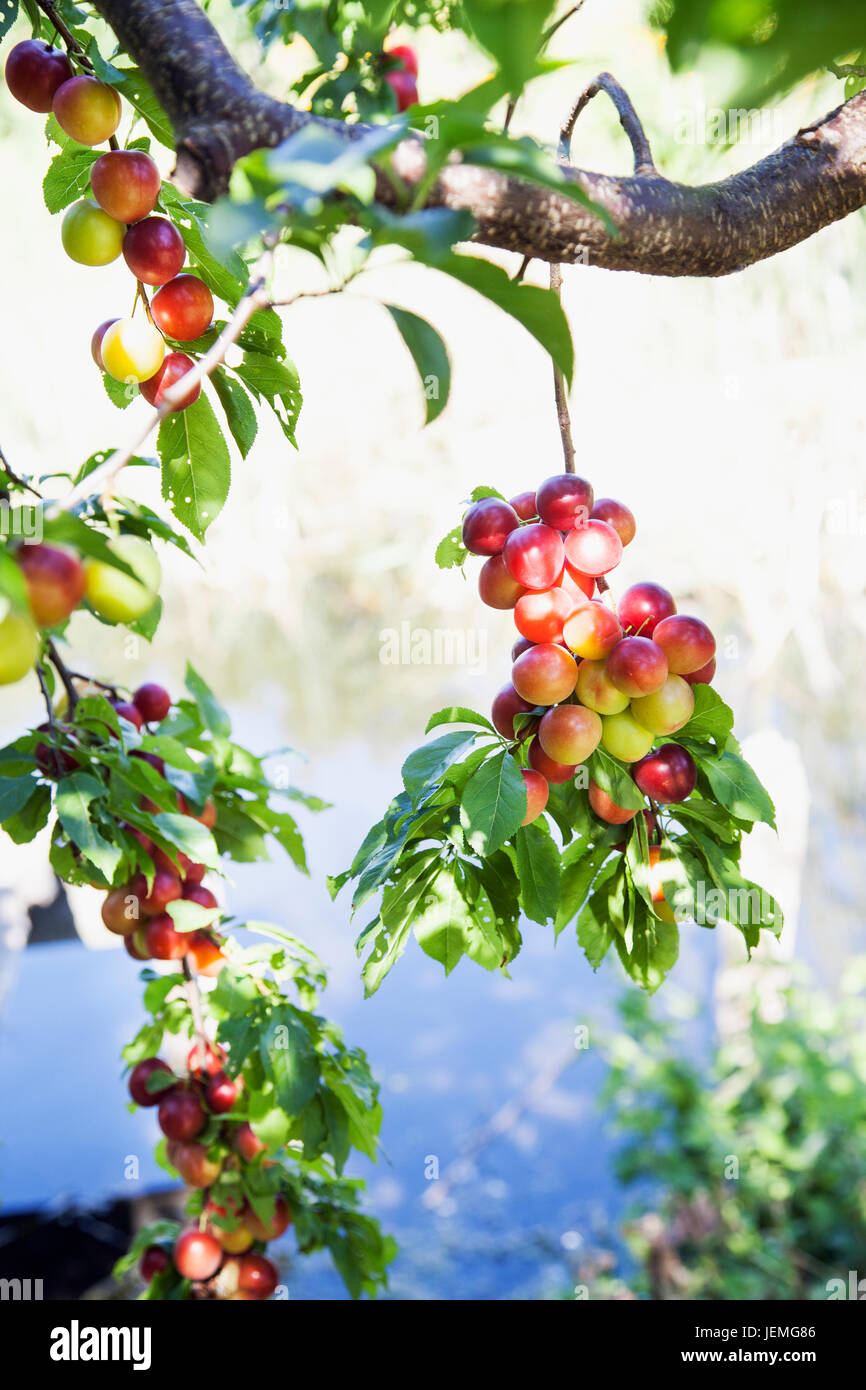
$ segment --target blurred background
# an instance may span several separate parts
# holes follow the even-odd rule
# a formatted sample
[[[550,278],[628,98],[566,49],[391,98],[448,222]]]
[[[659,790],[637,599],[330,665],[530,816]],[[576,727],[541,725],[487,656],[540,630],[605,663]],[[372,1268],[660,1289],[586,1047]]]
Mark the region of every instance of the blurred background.
[[[236,915],[281,920],[319,951],[331,974],[326,1009],[367,1052],[383,1086],[385,1159],[366,1171],[370,1206],[401,1243],[390,1291],[398,1299],[617,1297],[827,1297],[828,1281],[866,1267],[866,1054],[857,953],[864,950],[862,670],[866,637],[866,508],[861,465],[866,411],[866,219],[859,213],[778,258],[722,281],[649,279],[576,266],[563,275],[578,362],[571,403],[579,473],[633,508],[639,527],[613,588],[655,578],[719,636],[718,690],[737,713],[736,733],[777,803],[780,836],[760,826],[744,850],[744,871],[778,897],[787,914],[782,944],[744,970],[739,936],[685,927],[674,979],[647,1007],[611,960],[594,977],[572,938],[525,923],[525,947],[509,982],[462,963],[450,979],[413,945],[373,1000],[363,1002],[346,903],[329,903],[323,876],[341,870],[399,785],[399,769],[433,711],[453,701],[484,710],[508,674],[512,620],[479,604],[474,575],[436,569],[432,553],[479,482],[511,495],[562,469],[549,362],[521,328],[463,287],[422,268],[384,262],[342,295],[289,310],[284,335],[305,392],[296,452],[267,420],[198,561],[165,555],[164,619],[152,647],[78,616],[71,629],[75,667],[131,686],[156,678],[178,693],[190,659],[229,706],[238,736],[258,751],[292,745],[291,779],[335,804],[303,825],[313,874],[303,881],[287,862],[233,867],[224,895]],[[59,905],[42,840],[22,848],[0,843],[0,1273],[50,1255],[54,1292],[77,1296],[97,1284],[163,1178],[149,1157],[157,1128],[151,1112],[127,1113],[118,1051],[140,1026],[137,973],[98,921],[98,894],[76,889]],[[1,444],[13,468],[38,475],[125,441],[141,404],[120,415],[108,402],[88,351],[94,325],[128,308],[125,268],[86,269],[67,260],[39,190],[48,158],[40,122],[0,91],[0,129],[10,200],[0,226],[5,331],[0,336]],[[554,38],[553,56],[574,62],[530,87],[511,128],[551,142],[577,91],[606,68],[629,90],[668,177],[702,183],[748,164],[842,99],[837,80],[811,82],[756,121],[720,121],[734,78],[725,56],[674,78],[640,0],[592,0]],[[416,375],[380,297],[430,317],[452,349],[453,393],[443,416],[425,431]],[[460,93],[485,76],[485,60],[459,36],[419,35],[421,101]],[[581,116],[572,153],[584,167],[625,173],[631,156],[612,109],[600,98]],[[465,659],[450,665],[383,661],[392,633],[455,634]],[[293,1260],[287,1239],[284,1275],[292,1299],[345,1296],[326,1259]],[[3,741],[42,719],[38,688],[29,681],[3,691],[0,724]],[[238,57],[277,93],[299,56],[282,50],[260,72],[256,47],[242,42]],[[319,283],[305,261],[288,254],[279,267],[285,293]],[[156,503],[154,478],[130,473],[129,490]],[[238,18],[226,2],[210,9],[229,40]],[[545,284],[546,267],[533,262],[527,278]],[[636,1125],[641,1142],[616,1164]]]

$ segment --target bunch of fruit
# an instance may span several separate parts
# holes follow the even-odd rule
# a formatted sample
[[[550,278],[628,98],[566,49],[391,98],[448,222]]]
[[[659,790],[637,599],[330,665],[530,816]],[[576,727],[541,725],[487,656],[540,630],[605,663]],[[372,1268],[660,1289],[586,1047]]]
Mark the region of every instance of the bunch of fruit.
[[[479,595],[490,607],[513,610],[519,637],[512,650],[512,678],[493,700],[492,721],[502,736],[527,748],[528,767],[522,771],[527,793],[526,825],[538,817],[547,805],[550,784],[568,782],[599,745],[630,768],[634,781],[652,804],[682,802],[694,790],[697,775],[694,760],[684,747],[662,741],[687,724],[694,706],[693,684],[711,681],[715,668],[715,638],[701,619],[677,613],[672,594],[654,581],[632,584],[614,607],[606,576],[615,569],[636,532],[632,511],[613,498],[595,501],[591,484],[571,473],[548,477],[535,493],[526,492],[507,501],[491,495],[476,502],[466,513],[461,534],[467,551],[487,558],[479,576]],[[588,788],[591,808],[601,820],[617,825],[632,820],[638,811],[618,806],[592,779]]]
[[[418,91],[417,87],[418,65],[417,56],[414,49],[407,45],[396,45],[385,51],[384,58],[389,65],[384,75],[384,81],[391,89],[396,100],[398,112],[403,112],[418,102]]]
[[[156,601],[161,577],[161,564],[152,546],[140,537],[122,534],[107,542],[111,552],[134,573],[128,574],[104,560],[88,557],[83,560],[72,548],[40,543],[23,543],[13,554],[23,576],[29,609],[9,608],[0,621],[0,684],[10,684],[24,677],[37,663],[41,648],[39,629],[51,629],[65,622],[84,599],[100,617],[111,623],[129,623],[145,615]]]
[[[151,880],[140,870],[125,884],[109,889],[100,911],[106,929],[123,938],[126,951],[134,960],[184,960],[201,974],[213,978],[226,964],[221,948],[222,940],[209,928],[180,932],[166,910],[171,902],[190,901],[211,912],[219,907],[215,895],[202,884],[207,866],[194,862],[181,851],[170,855],[139,829],[126,824],[123,828],[137,841],[154,866]],[[158,724],[168,716],[172,703],[168,692],[156,683],[142,685],[128,701],[111,700],[116,713],[139,730],[150,724]],[[180,793],[176,793],[178,812],[198,820],[210,830],[216,825],[217,811],[214,800],[208,799],[198,814]],[[166,764],[157,754],[135,749],[130,756],[143,758],[163,776]],[[40,744],[35,753],[43,769],[50,768],[54,750]],[[142,798],[142,809],[155,814],[160,809],[147,798]],[[64,751],[62,756],[74,764],[74,756]]]
[[[167,1140],[166,1153],[173,1168],[189,1187],[207,1192],[223,1175],[241,1176],[246,1165],[264,1166],[267,1147],[246,1121],[233,1120],[231,1113],[243,1090],[243,1077],[229,1075],[227,1054],[221,1047],[196,1041],[187,1058],[188,1075],[179,1078],[162,1058],[152,1056],[136,1064],[127,1081],[132,1101],[144,1107],[158,1106],[158,1123]],[[282,1236],[292,1221],[285,1195],[277,1192],[270,1201],[270,1213],[264,1220],[245,1199],[234,1195],[234,1186],[224,1181],[217,1197],[207,1193],[198,1224],[181,1232],[171,1249],[160,1244],[146,1247],[139,1266],[146,1283],[171,1268],[197,1286],[199,1294],[225,1299],[265,1300],[275,1291],[279,1271],[263,1252],[266,1243]]]
[[[13,47],[6,62],[5,77],[11,94],[31,110],[43,113],[52,112],[64,132],[81,145],[92,147],[108,141],[112,147],[97,158],[91,169],[91,198],[81,198],[68,208],[62,222],[62,245],[71,259],[87,266],[103,266],[122,256],[138,284],[135,304],[142,299],[144,315],[105,320],[92,335],[91,352],[98,367],[120,382],[138,384],[141,395],[152,405],[159,406],[169,388],[195,366],[188,353],[167,350],[165,338],[188,343],[202,336],[212,322],[214,305],[210,289],[199,277],[182,271],[187,250],[182,235],[169,219],[153,214],[161,188],[161,176],[155,162],[146,151],[118,148],[115,136],[122,114],[122,102],[116,90],[87,73],[74,74],[69,55],[38,40],[26,40]],[[197,382],[173,409],[184,410],[198,398],[202,386]],[[149,304],[144,286],[161,286]]]

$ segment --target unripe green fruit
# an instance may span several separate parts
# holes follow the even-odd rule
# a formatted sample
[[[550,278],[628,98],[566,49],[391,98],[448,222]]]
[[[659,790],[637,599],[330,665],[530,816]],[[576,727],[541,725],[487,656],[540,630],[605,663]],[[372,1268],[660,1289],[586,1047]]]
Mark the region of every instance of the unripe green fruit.
[[[35,624],[29,613],[9,610],[0,622],[0,685],[10,684],[19,680],[33,668],[38,656],[40,644],[39,635]]]
[[[649,751],[654,741],[654,735],[643,727],[634,719],[629,711],[619,713],[602,718],[603,729],[601,739],[602,746],[611,754],[625,762],[633,762],[645,756]]]
[[[106,330],[100,343],[100,353],[105,370],[118,381],[126,382],[130,380],[137,382],[149,380],[159,370],[165,355],[165,343],[159,331],[142,317],[119,319]]]
[[[125,228],[122,224],[111,218],[91,199],[82,199],[70,206],[63,219],[61,233],[63,247],[71,259],[83,265],[96,266],[106,265],[118,258],[121,252]]]
[[[161,567],[158,557],[150,544],[139,537],[124,535],[110,541],[109,547],[117,557],[130,566],[137,578],[131,576],[105,562],[92,559],[85,562],[87,577],[86,596],[94,611],[111,623],[129,623],[143,616],[155,602],[161,577]]]

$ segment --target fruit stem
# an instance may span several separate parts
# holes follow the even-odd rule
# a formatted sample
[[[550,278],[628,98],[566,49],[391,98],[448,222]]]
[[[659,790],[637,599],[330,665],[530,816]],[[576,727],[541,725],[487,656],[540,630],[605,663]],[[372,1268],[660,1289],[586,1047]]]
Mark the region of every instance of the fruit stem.
[[[54,27],[56,35],[60,34],[69,52],[73,54],[80,66],[88,70],[91,74],[95,73],[94,67],[85,50],[68,27],[58,12],[52,0],[37,0],[37,5],[46,15]]]
[[[204,1027],[200,993],[197,982],[190,967],[188,955],[184,955],[182,962],[182,968],[184,979],[184,989],[192,1017],[194,1040],[201,1055],[202,1061],[206,1063],[210,1041]]]
[[[555,362],[553,368],[554,389],[557,417],[562,444],[566,473],[575,474],[574,444],[572,438],[567,394],[564,377]],[[561,299],[562,274],[560,264],[550,263],[550,286],[557,299]]]

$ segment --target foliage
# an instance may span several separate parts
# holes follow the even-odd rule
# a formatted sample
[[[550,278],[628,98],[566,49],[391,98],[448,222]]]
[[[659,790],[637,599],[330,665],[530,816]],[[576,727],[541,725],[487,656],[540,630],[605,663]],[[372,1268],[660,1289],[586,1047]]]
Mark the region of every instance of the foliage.
[[[769,971],[741,1031],[718,1045],[708,1063],[701,1063],[683,1049],[678,1028],[652,1011],[644,997],[631,994],[620,1003],[623,1031],[605,1044],[610,1070],[604,1097],[612,1109],[615,1132],[626,1140],[616,1163],[622,1183],[651,1183],[656,1195],[641,1200],[630,1228],[630,1245],[645,1266],[635,1291],[657,1297],[764,1301],[847,1297],[848,1271],[861,1267],[866,1234],[866,1035],[864,1028],[865,960],[849,965],[838,1002],[819,992],[803,967],[791,967],[795,979],[780,994],[778,1016],[765,1016],[774,981]]]
[[[815,5],[812,0],[756,0],[745,4],[738,0],[661,0],[652,7],[653,20],[665,31],[670,62],[678,70],[695,66],[704,54],[726,49],[737,57],[741,74],[734,102],[749,105],[763,104],[784,94],[800,81],[824,69],[835,70],[838,64],[866,67],[862,6],[858,0],[833,0],[832,4]],[[838,74],[844,77],[846,99],[866,86],[866,71]]]

